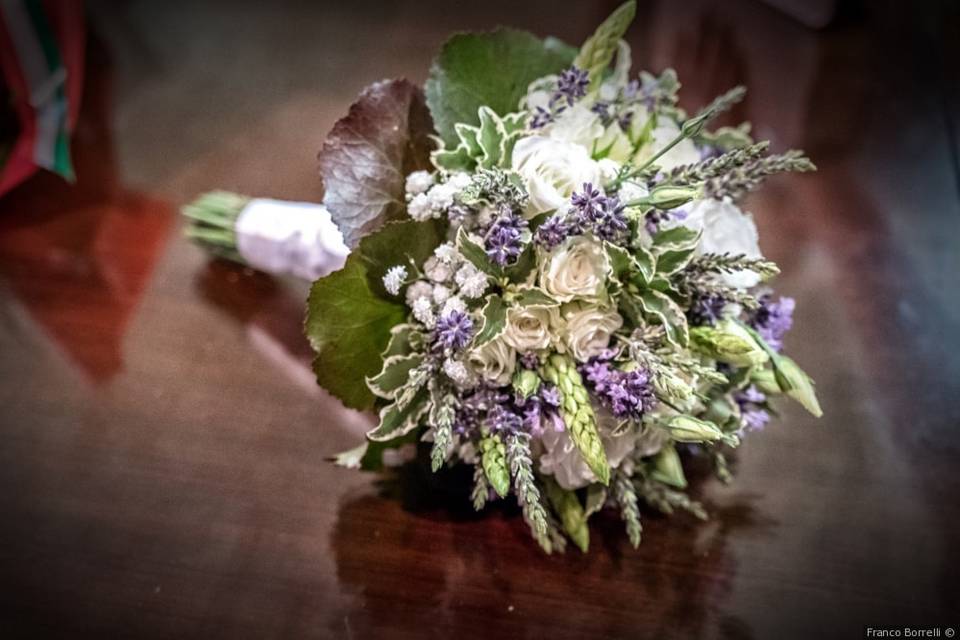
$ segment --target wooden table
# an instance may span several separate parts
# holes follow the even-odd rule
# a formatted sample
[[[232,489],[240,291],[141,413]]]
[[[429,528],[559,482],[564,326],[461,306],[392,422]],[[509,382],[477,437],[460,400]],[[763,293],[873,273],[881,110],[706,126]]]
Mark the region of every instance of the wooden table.
[[[630,37],[638,67],[677,66],[690,109],[739,81],[753,90],[734,116],[753,120],[758,137],[772,139],[775,150],[802,146],[821,168],[816,175],[777,178],[751,199],[766,254],[783,267],[778,289],[799,301],[788,349],[816,379],[826,416],[815,421],[793,405],[783,405],[783,419],[749,438],[737,457],[733,486],[702,480],[696,491],[713,513],[710,522],[645,513],[641,549],[630,549],[615,513],[596,519],[590,553],[543,557],[514,510],[496,507],[476,516],[455,495],[412,471],[378,476],[336,469],[324,458],[357,442],[370,418],[346,411],[314,386],[300,326],[306,286],[212,262],[182,239],[177,207],[203,190],[219,187],[260,195],[317,200],[321,194],[313,158],[326,132],[364,84],[389,75],[424,80],[429,60],[448,31],[510,23],[577,42],[610,10],[610,3],[532,4],[498,1],[466,7],[406,2],[325,7],[91,2],[88,92],[74,148],[80,178],[74,187],[40,175],[0,203],[0,636],[123,637],[859,638],[869,626],[960,625],[960,472],[960,197],[957,47],[947,35],[953,9],[931,6],[922,13],[867,11],[824,33],[810,32],[759,3],[643,5]]]

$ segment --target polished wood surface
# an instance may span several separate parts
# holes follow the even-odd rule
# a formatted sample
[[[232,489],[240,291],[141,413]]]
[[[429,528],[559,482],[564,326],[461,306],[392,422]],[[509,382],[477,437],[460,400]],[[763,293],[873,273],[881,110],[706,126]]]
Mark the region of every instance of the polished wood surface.
[[[79,180],[73,187],[50,176],[37,176],[0,202],[0,637],[687,638],[859,638],[870,625],[960,626],[960,285],[960,119],[955,9],[948,3],[899,8],[880,3],[846,13],[831,30],[811,32],[757,1],[642,4],[631,38],[636,66],[678,69],[689,109],[741,81],[752,91],[733,117],[750,119],[777,150],[802,146],[821,168],[817,174],[777,178],[751,198],[765,253],[782,266],[779,290],[798,299],[798,313],[787,347],[816,380],[826,415],[820,422],[784,403],[782,420],[751,436],[736,457],[736,482],[726,487],[700,473],[696,491],[713,515],[709,522],[644,513],[644,543],[632,551],[615,512],[596,519],[590,553],[546,558],[531,541],[517,512],[507,506],[472,514],[456,472],[433,478],[415,466],[381,476],[337,469],[324,458],[357,443],[370,418],[347,411],[314,386],[300,329],[306,286],[212,261],[183,239],[176,209],[204,189],[221,188],[291,199],[320,199],[314,159],[323,137],[363,85],[386,76],[424,80],[430,58],[448,32],[507,23],[579,42],[615,3],[449,3],[90,3],[89,79],[75,149]]]

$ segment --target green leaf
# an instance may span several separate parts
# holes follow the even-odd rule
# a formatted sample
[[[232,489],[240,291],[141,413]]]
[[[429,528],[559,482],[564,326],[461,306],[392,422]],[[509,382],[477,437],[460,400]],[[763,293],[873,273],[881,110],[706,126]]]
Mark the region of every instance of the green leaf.
[[[392,356],[403,355],[408,355],[413,349],[414,343],[422,338],[421,334],[414,330],[413,325],[407,324],[402,324],[391,327],[389,341],[387,347],[381,356],[386,359]]]
[[[460,141],[460,146],[464,147],[471,157],[477,157],[483,154],[483,150],[479,143],[480,128],[462,123],[455,123],[455,130]]]
[[[697,244],[700,236],[700,232],[681,225],[658,232],[652,239],[653,245],[657,250],[676,250],[688,248]]]
[[[532,271],[536,266],[536,251],[532,242],[526,245],[514,264],[507,266],[503,272],[510,282],[515,283],[521,283],[526,281]]]
[[[423,363],[423,355],[410,355],[408,356],[391,356],[384,360],[383,368],[379,374],[372,378],[367,378],[367,384],[372,393],[382,398],[393,400],[399,390],[407,384],[411,370]]]
[[[430,220],[422,222],[407,219],[400,222],[392,222],[379,231],[364,238],[361,242],[359,249],[355,252],[366,268],[371,290],[377,295],[392,302],[400,299],[386,291],[382,279],[388,269],[395,265],[408,265],[411,261],[420,266],[446,238],[447,223],[442,220]]]
[[[598,86],[603,73],[611,61],[618,48],[618,44],[633,20],[636,10],[636,0],[631,0],[623,4],[610,15],[582,45],[579,53],[574,61],[574,65],[588,72],[592,87]]]
[[[665,275],[671,275],[685,268],[693,257],[696,246],[692,247],[679,249],[670,249],[663,251],[656,256],[656,271]]]
[[[654,272],[653,266],[654,262],[653,256],[645,249],[640,247],[633,249],[633,252],[612,243],[604,242],[611,268],[613,277],[622,283],[627,283],[632,281],[634,275],[639,275],[641,280],[644,284],[648,283]]]
[[[586,490],[586,501],[584,513],[586,518],[602,509],[606,501],[608,493],[607,488],[600,484],[590,484]]]
[[[353,449],[339,453],[332,457],[332,460],[336,465],[351,469],[357,469],[361,468],[362,461],[367,452],[368,442],[365,441]]]
[[[683,347],[687,345],[689,337],[689,331],[686,317],[682,308],[664,293],[649,288],[637,298],[645,313],[658,317],[666,332],[667,339],[676,346]]]
[[[419,424],[420,418],[425,414],[429,407],[427,402],[428,392],[426,388],[421,388],[416,394],[411,401],[401,408],[396,404],[391,404],[382,408],[380,412],[380,421],[377,427],[367,433],[367,437],[372,441],[385,442],[402,436],[414,430]]]
[[[407,80],[391,80],[375,83],[364,90],[345,116],[335,124],[319,152],[318,159],[325,190],[324,202],[349,247],[355,247],[361,237],[374,231],[387,222],[403,217],[406,205],[404,200],[405,176],[414,170],[430,169],[430,151],[433,145],[429,137],[433,129],[421,89]]]
[[[526,287],[518,290],[512,301],[516,306],[523,307],[535,306],[548,307],[557,306],[559,302],[538,288],[532,287]]]
[[[419,264],[429,256],[442,239],[443,225],[407,221],[389,224],[378,232],[363,239],[358,247],[348,258],[343,268],[314,282],[309,296],[305,332],[316,354],[313,364],[318,383],[350,408],[364,410],[373,408],[375,397],[366,386],[366,378],[378,374],[382,364],[381,356],[391,339],[391,331],[406,320],[407,308],[398,300],[387,296],[381,281],[383,273],[393,264],[406,263],[408,256]]]
[[[456,243],[457,247],[459,253],[479,270],[493,277],[498,278],[502,277],[503,273],[499,266],[493,263],[488,257],[484,248],[471,239],[468,234],[462,226],[458,231]]]
[[[501,116],[515,112],[530,83],[543,76],[557,73],[571,64],[576,50],[554,39],[541,40],[527,32],[509,29],[499,29],[488,33],[470,33],[454,35],[445,43],[433,64],[425,86],[426,98],[436,129],[447,145],[453,147],[459,143],[454,126],[458,122],[476,126],[480,124],[478,111],[481,106],[487,106]]]
[[[473,156],[468,149],[463,144],[453,149],[440,149],[431,153],[431,161],[436,168],[448,171],[472,171],[476,164]]]
[[[365,471],[380,471],[383,467],[383,455],[386,450],[391,449],[396,449],[408,444],[415,444],[419,438],[416,429],[406,434],[397,438],[383,442],[375,441],[369,441],[365,442],[365,451],[360,461],[360,468]]]
[[[687,487],[687,483],[679,456],[672,444],[668,444],[662,448],[653,460],[653,468],[651,474],[652,478],[668,485],[682,489]]]
[[[488,299],[482,311],[483,320],[483,324],[474,341],[474,346],[479,347],[498,337],[502,333],[505,328],[506,320],[506,305],[503,300],[499,295],[491,295]]]
[[[484,106],[479,109],[478,115],[480,122],[478,142],[482,153],[479,164],[482,168],[490,169],[501,164],[504,157],[504,146],[507,135],[502,120],[488,107]]]
[[[550,476],[544,476],[543,480],[548,498],[554,510],[560,517],[562,527],[567,534],[584,553],[588,552],[589,544],[589,532],[586,515],[577,495],[573,492],[565,490]]]

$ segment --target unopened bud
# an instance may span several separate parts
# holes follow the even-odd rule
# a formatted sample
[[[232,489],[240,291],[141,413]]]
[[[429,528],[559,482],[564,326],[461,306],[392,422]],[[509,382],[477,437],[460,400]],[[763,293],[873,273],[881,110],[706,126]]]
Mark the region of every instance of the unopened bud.
[[[710,422],[683,415],[678,415],[669,420],[666,425],[672,437],[676,440],[682,442],[703,442],[714,441],[722,438],[723,434],[717,426]]]

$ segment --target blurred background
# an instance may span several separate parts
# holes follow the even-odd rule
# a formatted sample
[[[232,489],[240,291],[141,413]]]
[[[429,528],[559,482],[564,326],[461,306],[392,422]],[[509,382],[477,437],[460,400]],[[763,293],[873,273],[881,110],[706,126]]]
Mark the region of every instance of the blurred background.
[[[208,258],[183,238],[178,208],[210,188],[316,203],[323,197],[315,159],[325,136],[364,86],[387,77],[424,82],[432,58],[450,32],[508,25],[579,44],[618,2],[418,2],[2,1],[4,102],[0,116],[0,428],[0,619],[12,635],[140,637],[484,637],[862,637],[867,625],[960,625],[960,502],[960,340],[960,23],[957,3],[821,0],[641,2],[629,37],[636,71],[676,68],[682,82],[681,105],[693,111],[735,84],[747,84],[748,96],[723,123],[750,121],[775,152],[802,147],[820,168],[816,174],[777,177],[750,198],[765,254],[782,266],[777,290],[799,301],[788,348],[817,382],[827,417],[817,422],[794,407],[740,451],[734,486],[705,482],[697,490],[715,517],[707,523],[645,515],[645,541],[637,553],[627,547],[615,515],[602,520],[591,554],[543,559],[509,508],[473,517],[402,474],[385,479],[333,468],[324,458],[354,445],[370,418],[346,410],[315,387],[301,325],[307,283],[270,277]],[[38,70],[19,55],[33,47],[49,65]]]

